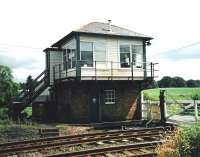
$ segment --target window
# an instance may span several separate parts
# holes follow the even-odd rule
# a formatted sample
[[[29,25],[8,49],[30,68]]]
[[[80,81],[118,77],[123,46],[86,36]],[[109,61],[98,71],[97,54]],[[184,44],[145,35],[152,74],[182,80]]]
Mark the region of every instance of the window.
[[[143,63],[143,46],[141,45],[120,45],[120,62],[121,68],[129,68],[132,61],[133,65],[139,66],[141,67]]]
[[[75,51],[74,49],[67,49],[68,59],[68,69],[71,69],[75,67],[76,65]]]
[[[105,104],[115,104],[115,90],[113,89],[111,90],[104,90],[104,95],[105,93],[104,98]]]
[[[80,46],[81,58],[82,64],[83,66],[92,67],[93,65],[93,43],[89,42],[80,42]]]
[[[67,64],[67,69],[71,69],[76,67],[76,44],[75,40],[73,40],[67,45],[66,49],[67,55],[66,53],[67,56],[67,60],[66,58]]]
[[[67,52],[65,51],[63,51],[63,70],[66,70],[67,68]]]
[[[132,45],[132,59],[133,65],[140,66],[142,66],[143,60],[143,46],[141,45]]]
[[[130,45],[120,45],[120,64],[122,68],[129,68],[130,66]]]
[[[97,42],[99,43],[94,43],[94,49],[95,55],[95,59],[97,62],[98,64],[98,62],[101,63],[105,63],[106,59],[106,44],[105,43]]]

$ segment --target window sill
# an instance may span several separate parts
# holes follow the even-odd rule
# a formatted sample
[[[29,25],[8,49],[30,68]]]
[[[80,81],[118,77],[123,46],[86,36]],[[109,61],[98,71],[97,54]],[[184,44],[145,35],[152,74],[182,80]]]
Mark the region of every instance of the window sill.
[[[115,104],[115,102],[105,102],[105,104]]]
[[[75,70],[75,68],[70,68],[72,69],[68,69],[67,72],[71,72]]]

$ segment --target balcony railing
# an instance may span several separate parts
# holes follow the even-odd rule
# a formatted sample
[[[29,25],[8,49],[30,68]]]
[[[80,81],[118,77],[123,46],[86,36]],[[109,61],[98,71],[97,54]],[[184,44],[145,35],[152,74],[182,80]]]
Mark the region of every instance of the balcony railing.
[[[88,80],[102,80],[106,79],[115,80],[142,80],[148,78],[152,78],[156,77],[156,72],[158,71],[155,66],[157,65],[157,63],[153,63],[141,62],[142,63],[136,62],[123,62],[103,61],[92,61],[94,62],[80,60],[82,61],[77,61],[73,63],[69,64],[69,63],[64,64],[65,68],[62,64],[55,65],[53,68],[53,76],[54,80],[59,79],[66,78],[70,78],[74,77],[83,79]]]

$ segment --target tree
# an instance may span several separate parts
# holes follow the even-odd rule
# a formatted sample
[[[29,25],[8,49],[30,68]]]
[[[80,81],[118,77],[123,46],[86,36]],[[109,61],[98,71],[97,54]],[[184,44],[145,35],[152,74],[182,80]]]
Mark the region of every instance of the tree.
[[[170,77],[169,76],[165,76],[159,81],[158,82],[159,87],[163,87],[161,88],[168,87],[173,87],[175,84],[174,80]]]
[[[2,65],[0,65],[0,82],[1,80],[6,81],[11,81],[13,77],[12,74],[11,69],[9,67]]]
[[[12,78],[13,78],[11,69],[10,68],[6,66],[0,65],[0,106],[5,105],[8,103],[10,99],[18,93],[19,85],[17,83],[13,82]]]
[[[189,87],[197,87],[198,85],[196,81],[191,79],[186,82],[188,88]]]
[[[186,87],[187,86],[186,82],[183,78],[179,77],[174,77],[173,79],[172,77],[174,84],[175,82],[174,87]]]

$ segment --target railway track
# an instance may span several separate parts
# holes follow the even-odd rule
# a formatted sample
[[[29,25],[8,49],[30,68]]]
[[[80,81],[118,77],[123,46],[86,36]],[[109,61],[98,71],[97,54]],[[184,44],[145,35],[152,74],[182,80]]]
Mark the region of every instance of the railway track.
[[[110,153],[122,152],[122,149],[126,149],[129,153],[131,152],[127,150],[135,150],[140,149],[144,150],[150,154],[153,154],[153,151],[151,151],[155,145],[162,143],[162,138],[166,131],[170,131],[170,128],[157,127],[155,128],[147,128],[143,129],[118,131],[113,131],[98,133],[83,134],[79,135],[69,136],[65,136],[46,138],[28,141],[15,142],[11,143],[4,143],[0,144],[0,156],[7,156],[23,154],[27,154],[27,156],[31,154],[38,154],[35,156],[85,156],[92,154],[92,156],[104,154],[103,151],[111,155]],[[148,147],[148,150],[144,149],[144,147]]]

